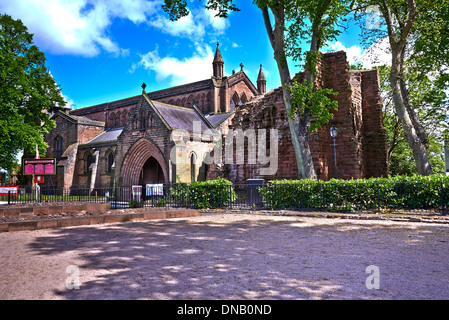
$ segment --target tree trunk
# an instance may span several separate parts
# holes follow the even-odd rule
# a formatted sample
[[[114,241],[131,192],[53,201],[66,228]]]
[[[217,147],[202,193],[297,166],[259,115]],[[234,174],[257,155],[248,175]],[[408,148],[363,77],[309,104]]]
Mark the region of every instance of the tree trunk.
[[[408,98],[407,92],[404,89],[404,84],[401,88],[401,79],[402,79],[400,67],[403,57],[401,53],[393,49],[392,52],[393,57],[392,62],[392,66],[390,74],[390,80],[393,96],[393,100],[397,116],[401,119],[403,129],[408,143],[412,151],[417,167],[418,174],[423,175],[429,175],[433,174],[427,153],[427,149],[420,136],[421,132],[418,131],[413,122],[418,120],[416,119],[412,119],[410,115],[405,102]]]
[[[395,24],[391,14],[391,8],[395,10],[394,6],[385,0],[379,1],[379,7],[386,22],[392,55],[392,64],[390,74],[390,81],[393,101],[396,113],[401,122],[408,144],[412,151],[417,167],[418,174],[423,175],[429,175],[433,173],[431,167],[427,153],[426,140],[423,128],[420,125],[414,111],[409,103],[408,94],[403,76],[403,67],[405,48],[418,12],[416,6],[415,0],[407,0],[408,12],[406,20],[399,24],[400,28],[400,33],[396,32],[394,26]]]
[[[410,118],[420,140],[426,147],[427,149],[428,145],[428,140],[426,135],[425,130],[421,124],[420,124],[415,111],[411,105],[409,99],[408,91],[403,77],[402,75],[399,79],[399,83],[401,90],[401,94],[404,100],[404,104],[408,114],[409,114]]]
[[[275,8],[271,8],[275,19],[275,29],[272,30],[268,14],[268,7],[261,7],[265,24],[270,42],[274,50],[274,57],[277,63],[282,86],[283,98],[287,113],[291,108],[291,94],[289,89],[291,82],[290,74],[284,48],[284,31],[285,27],[284,16],[284,9],[281,4]],[[294,118],[288,117],[288,121],[291,139],[295,152],[296,162],[298,170],[298,176],[300,179],[305,178],[317,178],[309,145],[309,127],[310,117],[308,113],[300,119],[297,115]]]

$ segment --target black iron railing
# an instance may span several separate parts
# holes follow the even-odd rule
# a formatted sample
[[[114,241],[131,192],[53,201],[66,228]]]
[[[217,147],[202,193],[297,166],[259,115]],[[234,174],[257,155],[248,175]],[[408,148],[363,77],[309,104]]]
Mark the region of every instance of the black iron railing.
[[[74,188],[66,189],[54,187],[42,186],[37,190],[30,187],[19,187],[18,193],[0,197],[0,201],[4,204],[15,204],[53,202],[81,202],[110,203],[112,208],[167,207],[253,209],[303,209],[324,210],[340,212],[359,211],[403,211],[418,210],[446,215],[449,211],[449,185],[443,182],[427,183],[419,182],[415,183],[407,182],[383,183],[339,183],[287,184],[273,184],[265,185],[249,184],[218,186],[191,186],[187,184],[158,184],[147,187],[136,186],[132,187],[102,188]]]

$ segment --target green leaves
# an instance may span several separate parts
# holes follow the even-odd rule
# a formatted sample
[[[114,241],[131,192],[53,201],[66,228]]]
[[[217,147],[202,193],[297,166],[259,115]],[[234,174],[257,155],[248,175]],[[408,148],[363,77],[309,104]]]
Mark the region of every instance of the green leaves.
[[[218,179],[199,182],[192,182],[189,188],[189,198],[191,202],[197,208],[219,208],[223,207],[227,204],[233,203],[236,199],[236,195],[233,184],[229,181],[225,179],[221,178],[216,178]]]
[[[16,155],[19,151],[33,152],[37,143],[41,154],[43,154],[47,147],[42,136],[54,127],[54,123],[49,117],[48,112],[57,106],[64,106],[65,104],[59,88],[52,77],[47,71],[44,54],[33,44],[32,35],[28,33],[27,29],[20,20],[13,20],[9,15],[0,15],[0,168],[9,170],[13,167]]]
[[[343,180],[317,181],[312,179],[292,180],[279,180],[269,181],[266,187],[260,188],[261,195],[265,206],[269,208],[305,208],[326,209],[330,211],[379,210],[427,209],[439,210],[443,203],[446,208],[449,204],[449,177],[442,175],[434,175],[432,176],[415,176],[411,177],[399,176],[387,178],[375,178],[355,180]]]
[[[424,122],[426,117],[433,120],[440,119],[436,123],[443,124],[435,132],[445,130],[447,135],[447,121],[449,120],[447,92],[449,81],[449,22],[449,1],[411,0],[357,0],[354,7],[356,12],[363,18],[369,9],[374,9],[378,12],[381,23],[377,28],[366,28],[373,33],[364,32],[363,37],[373,42],[387,35],[391,50],[392,62],[389,78],[391,85],[390,91],[392,95],[396,113],[403,124],[403,129],[415,160],[418,173],[424,175],[432,174],[433,168],[430,162],[431,153],[428,149],[428,128]],[[414,84],[419,86],[414,88]]]
[[[179,19],[184,16],[188,16],[189,12],[187,8],[187,2],[184,0],[165,0],[163,5],[162,6],[163,10],[168,14],[171,21],[175,21]]]
[[[320,46],[329,41],[335,40],[342,31],[343,27],[341,23],[345,21],[345,16],[350,12],[350,1],[344,0],[333,1],[325,0],[312,1],[302,0],[291,0],[289,1],[284,1],[285,5],[286,31],[286,53],[295,61],[306,61],[304,53],[301,49],[303,43],[310,42],[314,34],[318,37],[317,46],[314,50],[319,50]],[[308,66],[303,66],[307,69],[312,70]]]
[[[170,199],[176,203],[191,204],[196,208],[221,208],[234,202],[237,197],[232,182],[222,178],[216,178],[218,179],[198,182],[193,182],[189,185],[182,183],[177,183],[170,187]]]
[[[164,4],[162,6],[163,10],[168,14],[171,21],[175,21],[189,14],[189,11],[187,7],[187,0],[164,0]],[[241,11],[233,4],[233,0],[208,0],[204,7],[211,10],[217,11],[216,16],[223,18],[228,18],[229,12],[236,11]]]
[[[409,100],[411,105],[415,111],[419,121],[426,129],[428,144],[428,151],[429,159],[434,173],[440,173],[444,172],[444,162],[442,156],[443,143],[445,135],[449,133],[449,92],[446,91],[447,83],[440,77],[432,77],[427,74],[423,74],[416,71],[413,65],[413,60],[407,60],[404,65],[405,68],[404,75],[409,91]],[[379,67],[380,75],[380,81],[383,94],[383,123],[387,131],[389,150],[389,170],[391,175],[402,174],[410,175],[417,173],[417,169],[412,152],[408,144],[400,122],[394,111],[394,107],[391,98],[392,92],[389,79],[390,67],[386,66]]]
[[[328,123],[333,117],[331,110],[338,110],[338,102],[329,98],[329,96],[334,96],[338,94],[331,89],[325,88],[319,88],[314,91],[313,84],[308,84],[305,80],[301,83],[295,80],[290,84],[291,100],[291,107],[288,113],[289,117],[293,118],[297,115],[301,116],[307,108],[314,119],[310,126],[310,130],[316,130],[322,125]]]

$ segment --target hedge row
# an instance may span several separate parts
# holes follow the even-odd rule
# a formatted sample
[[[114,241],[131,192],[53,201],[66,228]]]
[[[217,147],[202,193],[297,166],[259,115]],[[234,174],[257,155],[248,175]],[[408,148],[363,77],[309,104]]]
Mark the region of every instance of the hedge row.
[[[177,184],[170,188],[171,198],[178,202],[184,201],[191,204],[197,208],[221,208],[233,203],[236,199],[236,195],[233,184],[229,181],[222,178],[217,178],[219,179],[200,182],[193,182],[188,186],[185,184]]]
[[[349,211],[369,209],[442,209],[449,210],[449,176],[438,175],[426,176],[428,177],[418,176],[409,177],[405,176],[398,176],[387,178],[375,178],[355,180],[341,180],[319,181],[310,179],[294,180],[277,180],[269,181],[266,186],[259,189],[264,207],[273,209],[286,208],[296,208],[327,209],[333,211]],[[194,182],[189,185],[179,184],[170,187],[171,198],[178,202],[183,201],[198,208],[216,208],[225,207],[234,203],[237,198],[234,187],[230,181],[222,178],[201,182]]]
[[[264,205],[270,208],[325,208],[337,211],[349,211],[367,209],[392,208],[397,209],[418,209],[447,208],[449,204],[449,176],[434,175],[425,177],[418,176],[411,177],[399,176],[388,178],[377,178],[354,180],[342,180],[318,181],[309,179],[297,180],[279,180],[269,181],[266,186],[260,189]]]

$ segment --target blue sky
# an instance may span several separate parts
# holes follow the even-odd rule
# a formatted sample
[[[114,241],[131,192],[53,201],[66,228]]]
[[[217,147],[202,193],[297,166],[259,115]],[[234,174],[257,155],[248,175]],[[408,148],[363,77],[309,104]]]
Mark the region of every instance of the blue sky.
[[[236,0],[236,5],[242,10],[230,14],[228,19],[215,18],[212,12],[201,7],[206,1],[189,1],[190,15],[177,22],[170,22],[161,8],[161,0],[150,1],[145,0],[1,0],[0,11],[22,21],[34,35],[34,42],[45,55],[52,74],[59,85],[66,100],[75,109],[140,94],[143,81],[147,84],[147,92],[209,78],[212,74],[212,63],[217,41],[225,63],[224,70],[229,76],[233,70],[240,71],[240,63],[244,63],[244,70],[255,84],[260,64],[262,64],[267,81],[267,91],[280,86],[277,68],[266,33],[261,12],[250,0]],[[358,43],[359,27],[353,26],[341,35],[337,42],[330,43],[324,50],[346,50],[350,63],[364,52]],[[300,70],[291,63],[292,75]]]

